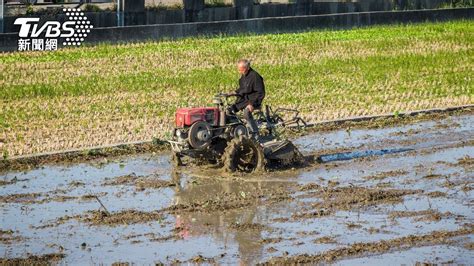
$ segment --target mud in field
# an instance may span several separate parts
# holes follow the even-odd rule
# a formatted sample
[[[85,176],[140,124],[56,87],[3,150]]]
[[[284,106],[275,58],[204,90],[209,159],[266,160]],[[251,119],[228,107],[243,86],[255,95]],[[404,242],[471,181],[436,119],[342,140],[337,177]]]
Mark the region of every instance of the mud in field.
[[[0,178],[0,208],[2,216],[0,231],[0,253],[4,257],[0,263],[7,264],[58,262],[81,264],[86,263],[161,263],[250,264],[312,263],[401,264],[432,263],[471,264],[474,260],[473,242],[474,238],[474,171],[474,114],[465,114],[432,121],[418,121],[411,124],[367,129],[337,129],[298,137],[294,142],[304,154],[314,156],[315,160],[304,167],[267,172],[259,175],[230,175],[213,168],[191,166],[174,168],[169,164],[169,154],[146,154],[74,163],[49,165],[36,169],[4,173]]]

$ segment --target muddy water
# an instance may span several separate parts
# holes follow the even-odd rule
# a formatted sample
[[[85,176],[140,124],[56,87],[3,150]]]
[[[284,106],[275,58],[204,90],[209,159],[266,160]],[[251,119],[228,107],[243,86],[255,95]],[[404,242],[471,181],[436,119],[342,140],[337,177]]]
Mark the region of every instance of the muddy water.
[[[309,262],[320,262],[319,254],[334,254],[323,258],[326,262],[365,264],[433,262],[445,262],[471,264],[474,260],[472,225],[474,221],[473,202],[474,115],[464,115],[446,119],[378,129],[341,130],[307,135],[294,141],[304,154],[316,154],[321,159],[305,167],[270,172],[257,176],[230,176],[211,168],[184,167],[175,169],[169,164],[168,154],[150,154],[68,165],[50,165],[24,172],[11,172],[0,176],[0,253],[5,258],[26,258],[31,254],[64,254],[63,262],[73,264],[126,262],[137,263],[170,262],[241,263],[251,264],[268,261],[279,262],[295,262],[298,255],[307,254]],[[363,249],[349,254],[337,251],[352,247],[356,243],[395,242],[401,239],[408,244],[393,244],[387,249]],[[469,229],[451,237],[439,237],[432,232],[453,231]],[[412,235],[422,237],[414,243],[405,240]]]

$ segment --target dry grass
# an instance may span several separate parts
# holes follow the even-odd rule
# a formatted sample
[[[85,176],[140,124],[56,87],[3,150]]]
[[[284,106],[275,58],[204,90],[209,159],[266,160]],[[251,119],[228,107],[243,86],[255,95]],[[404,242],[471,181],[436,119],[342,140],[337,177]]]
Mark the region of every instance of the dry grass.
[[[235,61],[241,57],[252,58],[254,66],[265,78],[268,96],[265,102],[274,106],[299,107],[306,119],[312,122],[329,119],[468,104],[474,103],[474,88],[472,80],[473,61],[474,25],[470,20],[444,23],[373,27],[343,31],[316,31],[292,34],[188,39],[183,40],[120,45],[104,45],[61,50],[56,52],[33,52],[0,54],[0,148],[5,157],[42,152],[151,139],[153,137],[164,138],[171,127],[175,109],[184,106],[210,105],[213,94],[219,91],[230,91],[236,87],[238,76],[234,68]]]

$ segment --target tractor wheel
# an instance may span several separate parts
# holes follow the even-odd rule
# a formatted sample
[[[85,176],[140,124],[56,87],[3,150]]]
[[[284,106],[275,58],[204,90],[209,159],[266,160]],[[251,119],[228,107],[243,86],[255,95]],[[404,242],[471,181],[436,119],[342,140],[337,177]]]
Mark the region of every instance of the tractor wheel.
[[[248,130],[244,125],[240,124],[239,124],[235,126],[234,126],[232,130],[232,137],[235,138],[239,138],[240,136],[247,137],[249,136],[248,131]]]
[[[190,127],[188,135],[188,141],[191,146],[195,149],[203,150],[203,149],[207,148],[210,144],[212,135],[211,131],[210,126],[207,122],[203,121],[200,121],[196,122]]]
[[[224,152],[223,157],[223,166],[226,171],[233,172],[237,171],[249,173],[254,172],[263,171],[265,167],[265,161],[264,154],[262,149],[258,143],[252,139],[243,137],[241,137],[232,139],[227,146]]]

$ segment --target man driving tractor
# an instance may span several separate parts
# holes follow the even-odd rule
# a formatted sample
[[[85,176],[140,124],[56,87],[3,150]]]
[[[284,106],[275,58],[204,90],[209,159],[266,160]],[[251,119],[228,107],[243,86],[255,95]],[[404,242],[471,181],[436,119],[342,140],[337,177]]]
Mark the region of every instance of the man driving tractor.
[[[177,166],[182,165],[181,157],[185,156],[192,159],[207,160],[218,165],[231,172],[235,171],[250,172],[263,170],[272,164],[285,165],[303,161],[303,156],[291,142],[287,140],[278,139],[271,129],[276,126],[285,126],[284,121],[279,115],[278,111],[272,112],[270,106],[258,116],[261,127],[265,127],[267,133],[264,138],[259,136],[259,128],[252,114],[257,109],[261,108],[265,93],[263,78],[250,67],[250,62],[244,58],[237,62],[238,71],[241,75],[238,89],[231,93],[219,93],[214,96],[212,107],[187,107],[179,108],[175,114],[175,127],[172,133],[172,139],[168,140],[173,150],[173,160]],[[297,110],[292,122],[298,125],[300,121],[305,125]],[[227,98],[237,96],[235,103],[229,106]],[[244,121],[234,114],[243,110]],[[252,138],[246,138],[249,134]]]
[[[250,61],[246,59],[240,59],[237,63],[238,72],[242,75],[239,80],[239,88],[234,92],[238,97],[233,105],[228,108],[228,112],[232,114],[237,112],[243,110],[243,115],[252,137],[257,138],[259,134],[257,124],[253,117],[252,112],[257,109],[261,109],[262,102],[265,96],[265,91],[263,79],[257,72],[250,67]]]

